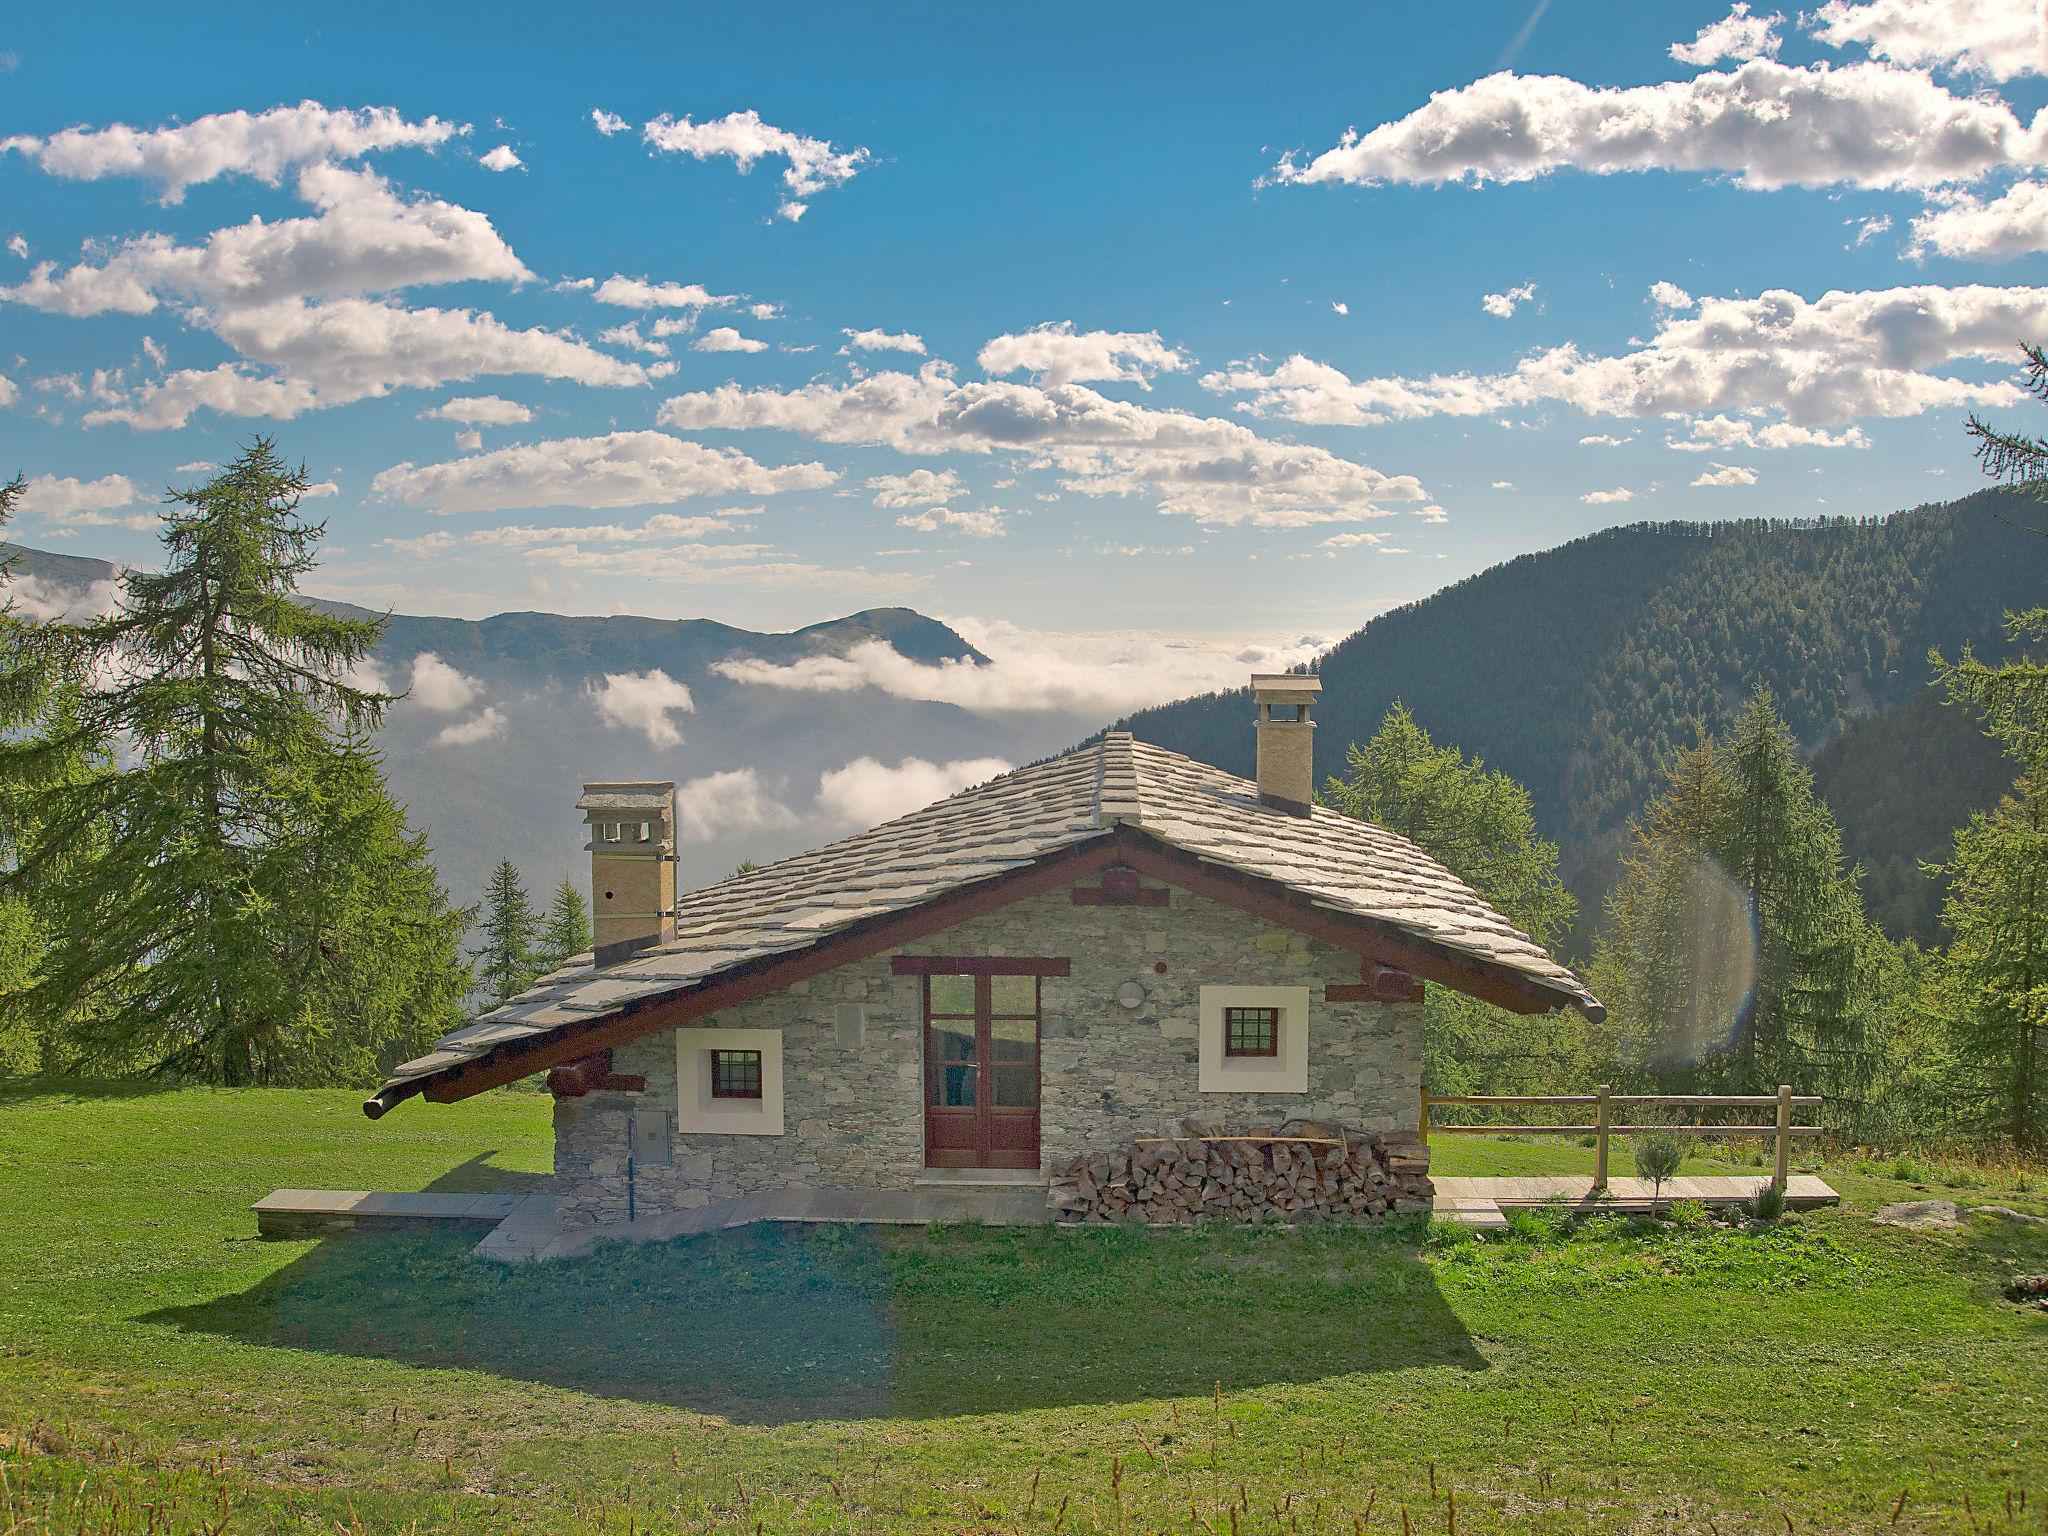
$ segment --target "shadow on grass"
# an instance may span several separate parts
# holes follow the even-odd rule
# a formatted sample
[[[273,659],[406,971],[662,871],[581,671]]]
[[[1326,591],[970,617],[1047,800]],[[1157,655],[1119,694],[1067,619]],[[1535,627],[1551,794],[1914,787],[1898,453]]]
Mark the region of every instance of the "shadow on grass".
[[[469,1369],[608,1396],[689,1407],[747,1423],[885,1416],[929,1417],[1141,1399],[1415,1368],[1481,1369],[1484,1363],[1415,1251],[1411,1235],[1355,1230],[902,1229],[765,1225],[651,1245],[609,1245],[581,1259],[507,1269],[470,1258],[473,1233],[359,1234],[329,1240],[245,1292],[143,1319],[266,1345]]]

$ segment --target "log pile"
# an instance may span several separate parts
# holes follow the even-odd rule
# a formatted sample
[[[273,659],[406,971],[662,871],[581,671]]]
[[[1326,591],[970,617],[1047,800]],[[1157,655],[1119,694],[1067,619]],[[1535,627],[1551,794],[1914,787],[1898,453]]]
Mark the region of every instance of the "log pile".
[[[1139,1139],[1119,1151],[1082,1154],[1057,1171],[1049,1189],[1052,1218],[1061,1222],[1178,1224],[1207,1219],[1259,1222],[1364,1221],[1388,1215],[1428,1212],[1433,1198],[1427,1146],[1412,1134],[1375,1133],[1321,1122],[1292,1122],[1276,1131],[1225,1132],[1219,1125],[1184,1119],[1175,1133]]]

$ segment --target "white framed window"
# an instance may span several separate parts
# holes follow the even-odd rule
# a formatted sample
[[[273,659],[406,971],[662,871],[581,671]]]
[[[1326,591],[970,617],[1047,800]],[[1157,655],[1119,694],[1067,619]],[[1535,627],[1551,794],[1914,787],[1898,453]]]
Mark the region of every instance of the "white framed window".
[[[685,1028],[676,1031],[678,1096],[676,1126],[678,1133],[707,1133],[741,1135],[784,1135],[781,1032],[775,1029]]]
[[[1307,1093],[1309,988],[1305,986],[1226,986],[1203,986],[1199,993],[1198,1090],[1204,1093]]]

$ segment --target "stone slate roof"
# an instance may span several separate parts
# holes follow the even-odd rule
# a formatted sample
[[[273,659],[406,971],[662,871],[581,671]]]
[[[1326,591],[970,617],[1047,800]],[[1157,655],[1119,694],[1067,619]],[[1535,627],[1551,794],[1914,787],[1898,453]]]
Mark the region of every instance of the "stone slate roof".
[[[545,1035],[558,1026],[595,1019],[630,1003],[699,984],[748,962],[802,951],[860,920],[898,913],[1128,826],[1228,871],[1277,881],[1332,913],[1370,919],[1442,951],[1514,972],[1557,1000],[1598,1016],[1601,1007],[1579,980],[1439,863],[1401,836],[1317,806],[1306,818],[1260,804],[1254,783],[1113,730],[1100,742],[1009,773],[871,830],[679,896],[676,939],[599,970],[586,954],[438,1043],[429,1053],[396,1069],[387,1089],[457,1068],[495,1048]]]

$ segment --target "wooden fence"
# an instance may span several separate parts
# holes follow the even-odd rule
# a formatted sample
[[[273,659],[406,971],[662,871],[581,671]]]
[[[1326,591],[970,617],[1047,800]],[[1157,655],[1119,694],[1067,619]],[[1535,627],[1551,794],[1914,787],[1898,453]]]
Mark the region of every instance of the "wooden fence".
[[[1431,1135],[1543,1135],[1594,1136],[1596,1154],[1595,1191],[1608,1188],[1610,1136],[1662,1132],[1683,1137],[1724,1137],[1767,1136],[1775,1139],[1774,1187],[1783,1191],[1788,1179],[1790,1138],[1822,1135],[1822,1127],[1792,1124],[1794,1109],[1818,1107],[1822,1097],[1795,1095],[1789,1085],[1781,1085],[1774,1095],[1657,1095],[1615,1094],[1603,1083],[1590,1095],[1434,1095],[1425,1087],[1421,1090],[1420,1134],[1426,1145]],[[1432,1124],[1431,1106],[1593,1106],[1591,1124]],[[1614,1124],[1613,1111],[1617,1107],[1701,1107],[1776,1110],[1773,1124]]]

